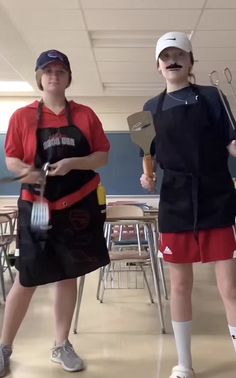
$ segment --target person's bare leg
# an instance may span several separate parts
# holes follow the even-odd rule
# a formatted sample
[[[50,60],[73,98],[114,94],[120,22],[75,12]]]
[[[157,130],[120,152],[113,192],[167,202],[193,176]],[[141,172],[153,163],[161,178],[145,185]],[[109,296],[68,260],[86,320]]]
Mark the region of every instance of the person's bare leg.
[[[71,372],[80,371],[85,368],[85,363],[78,355],[71,344],[68,339],[70,330],[77,297],[77,279],[70,279],[62,281],[56,283],[55,302],[55,345],[52,349],[51,357],[51,361],[62,365],[63,369]]]
[[[1,343],[7,345],[11,346],[13,342],[19,328],[24,318],[30,303],[32,297],[35,291],[36,287],[25,287],[20,284],[19,279],[19,274],[17,273],[14,283],[10,291],[7,296],[6,301],[4,317],[3,325],[2,330]]]
[[[175,339],[178,358],[178,366],[182,369],[188,369],[192,375],[191,341],[192,319],[192,309],[191,298],[193,283],[193,273],[192,264],[175,264],[171,263],[169,265],[171,289],[171,297],[170,301],[171,305],[171,311],[172,323]],[[179,374],[172,373],[174,377]],[[173,369],[180,369],[176,367]]]
[[[216,276],[217,284],[222,300],[224,304],[229,329],[232,339],[235,351],[236,353],[236,259],[232,259],[230,260],[225,260],[216,262],[215,267]]]
[[[182,321],[180,322],[192,320],[192,309],[191,298],[193,282],[193,273],[192,264],[176,264],[170,263],[169,266],[170,277],[171,289],[171,298],[170,302],[171,306],[171,312],[172,320],[177,321]]]
[[[68,339],[69,334],[77,297],[77,279],[67,279],[69,280],[64,280],[56,283],[55,292],[55,304],[54,308],[55,314],[55,341],[56,345],[61,345],[64,341]]]
[[[217,284],[222,300],[224,304],[227,319],[229,324],[236,327],[236,259],[227,260],[219,261],[215,263],[215,268]]]

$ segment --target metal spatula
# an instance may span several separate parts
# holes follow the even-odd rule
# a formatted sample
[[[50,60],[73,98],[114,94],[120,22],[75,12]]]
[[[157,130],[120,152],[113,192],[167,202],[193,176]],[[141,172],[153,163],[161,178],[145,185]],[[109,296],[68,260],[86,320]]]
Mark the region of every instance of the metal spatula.
[[[46,177],[48,173],[49,168],[48,170],[49,163],[47,163],[43,166],[42,170],[43,174],[43,178],[41,183],[40,186],[40,196],[39,200],[34,202],[32,207],[31,218],[31,228],[35,230],[46,230],[50,228],[49,225],[49,210],[48,203],[44,201],[43,197],[46,183]]]
[[[153,121],[152,113],[149,111],[141,111],[128,116],[127,120],[130,131],[131,140],[142,149],[144,153],[144,158],[146,161],[146,169],[145,174],[150,177],[153,177],[153,171],[152,158],[150,154],[150,150],[151,144],[156,135],[154,126]]]

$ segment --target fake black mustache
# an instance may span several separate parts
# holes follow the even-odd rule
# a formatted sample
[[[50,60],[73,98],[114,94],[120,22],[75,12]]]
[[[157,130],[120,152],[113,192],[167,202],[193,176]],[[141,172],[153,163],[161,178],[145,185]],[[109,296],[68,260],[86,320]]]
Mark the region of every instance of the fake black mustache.
[[[173,69],[178,68],[182,68],[182,66],[177,64],[178,63],[173,63],[175,64],[172,64],[166,67],[166,69]]]

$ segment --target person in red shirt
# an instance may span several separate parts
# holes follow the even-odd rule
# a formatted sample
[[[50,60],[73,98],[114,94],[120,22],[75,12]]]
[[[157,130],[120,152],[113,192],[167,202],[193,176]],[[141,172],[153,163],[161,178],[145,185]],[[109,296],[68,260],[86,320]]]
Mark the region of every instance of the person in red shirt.
[[[70,85],[72,78],[70,63],[66,55],[56,50],[49,50],[40,54],[36,63],[36,81],[42,93],[42,99],[17,110],[11,117],[5,143],[6,163],[9,170],[17,175],[26,175],[22,180],[21,194],[18,202],[19,214],[18,224],[19,232],[19,256],[16,262],[17,273],[15,281],[7,297],[0,349],[0,377],[4,377],[9,368],[13,341],[27,310],[36,286],[55,282],[55,345],[52,350],[51,361],[61,364],[66,371],[79,371],[84,369],[85,365],[83,361],[75,352],[68,338],[77,295],[77,277],[81,276],[109,263],[109,257],[103,232],[104,216],[100,210],[97,194],[97,189],[100,181],[97,169],[107,164],[110,145],[104,133],[101,123],[93,110],[88,107],[66,99],[65,91]],[[41,167],[48,163],[48,173],[43,195],[50,212],[50,224],[44,229],[31,227],[32,204],[39,199],[39,185],[42,179]]]
[[[232,126],[235,122],[233,118],[231,123],[227,113],[231,114],[225,95],[225,107],[216,87],[192,84],[192,70],[194,62],[191,42],[186,34],[181,32],[168,32],[159,38],[156,47],[156,60],[158,69],[165,79],[166,87],[164,91],[144,104],[144,110],[152,112],[156,133],[156,137],[151,147],[151,154],[155,153],[156,161],[164,174],[161,185],[158,219],[160,238],[159,248],[169,266],[171,289],[171,314],[179,364],[173,367],[170,378],[191,378],[195,376],[192,364],[191,345],[192,311],[191,299],[193,283],[193,262],[214,263],[218,288],[223,301],[231,337],[236,352],[236,233],[235,229],[236,197],[234,185],[229,171],[228,162],[229,153],[236,158],[236,138]],[[156,176],[143,173],[141,177],[141,186],[150,191],[154,190],[156,183]],[[145,160],[142,161],[145,169]]]

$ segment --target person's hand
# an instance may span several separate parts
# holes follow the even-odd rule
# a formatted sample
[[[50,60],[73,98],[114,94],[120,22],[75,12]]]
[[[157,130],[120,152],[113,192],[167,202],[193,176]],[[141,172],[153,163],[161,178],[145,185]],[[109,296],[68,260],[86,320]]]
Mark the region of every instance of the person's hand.
[[[25,175],[27,176],[22,179],[21,180],[22,183],[31,184],[40,184],[42,181],[43,177],[42,173],[38,170],[31,166],[29,166],[24,168],[21,171],[21,175]]]
[[[234,157],[236,157],[236,140],[233,140],[227,147],[230,154],[231,155]]]
[[[71,159],[67,158],[60,160],[57,162],[49,165],[48,177],[49,176],[63,176],[67,174],[71,169]]]
[[[147,190],[151,192],[155,192],[156,188],[156,183],[155,174],[153,174],[153,177],[150,177],[144,174],[142,174],[140,178],[140,182],[142,187]]]

